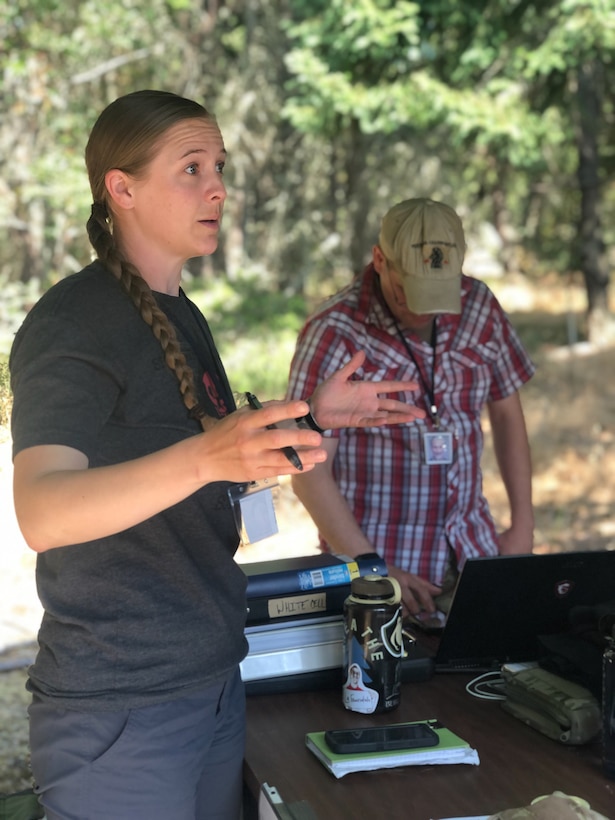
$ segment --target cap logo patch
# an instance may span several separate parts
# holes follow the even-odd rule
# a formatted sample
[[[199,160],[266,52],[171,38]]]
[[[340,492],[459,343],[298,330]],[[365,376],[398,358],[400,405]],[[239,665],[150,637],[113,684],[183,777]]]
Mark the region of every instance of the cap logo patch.
[[[432,250],[430,257],[430,267],[433,269],[441,269],[443,266],[444,256],[441,248],[435,247]]]

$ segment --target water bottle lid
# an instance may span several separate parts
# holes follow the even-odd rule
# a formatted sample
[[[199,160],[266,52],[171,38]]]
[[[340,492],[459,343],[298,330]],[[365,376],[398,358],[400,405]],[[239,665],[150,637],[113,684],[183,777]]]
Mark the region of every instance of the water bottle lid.
[[[400,593],[399,586],[394,579],[377,575],[368,575],[351,580],[351,597],[357,601],[369,601],[374,602],[379,600],[388,603],[399,603],[400,599]]]

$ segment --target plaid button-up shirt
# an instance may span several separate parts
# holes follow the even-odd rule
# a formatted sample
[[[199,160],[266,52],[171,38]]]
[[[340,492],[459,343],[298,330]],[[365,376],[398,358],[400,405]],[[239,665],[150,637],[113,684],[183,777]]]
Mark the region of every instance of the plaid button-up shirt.
[[[402,331],[406,344],[379,293],[372,264],[356,281],[325,303],[307,322],[300,335],[291,367],[288,397],[310,397],[317,385],[345,364],[356,351],[364,350],[367,360],[354,377],[369,380],[417,380],[421,388],[404,399],[428,410],[428,390],[432,387],[442,428],[453,434],[453,463],[428,465],[423,457],[423,433],[434,429],[431,417],[407,424],[364,429],[345,429],[328,432],[340,440],[333,464],[333,476],[367,538],[386,561],[440,585],[449,562],[449,544],[454,549],[460,566],[467,557],[497,554],[496,528],[483,493],[480,463],[483,447],[481,413],[486,403],[509,397],[531,378],[535,368],[494,295],[482,281],[462,276],[462,314],[438,315],[434,373],[432,347],[410,331]]]

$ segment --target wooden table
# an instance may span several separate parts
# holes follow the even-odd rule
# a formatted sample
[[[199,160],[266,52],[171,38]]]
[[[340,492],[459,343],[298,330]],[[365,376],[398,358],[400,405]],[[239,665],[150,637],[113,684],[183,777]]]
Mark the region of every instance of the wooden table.
[[[602,776],[599,740],[576,748],[553,741],[503,711],[498,702],[476,699],[465,691],[468,676],[442,673],[425,682],[404,684],[400,708],[384,715],[366,716],[346,711],[341,704],[341,689],[247,697],[247,744],[244,768],[246,792],[256,800],[263,782],[276,787],[285,802],[308,801],[318,820],[384,820],[438,820],[442,818],[490,814],[503,809],[527,805],[533,798],[558,790],[585,798],[595,810],[615,820],[615,782]],[[338,780],[330,774],[305,746],[304,737],[307,732],[423,719],[436,718],[467,741],[479,752],[480,766],[452,765],[411,767],[349,774]]]

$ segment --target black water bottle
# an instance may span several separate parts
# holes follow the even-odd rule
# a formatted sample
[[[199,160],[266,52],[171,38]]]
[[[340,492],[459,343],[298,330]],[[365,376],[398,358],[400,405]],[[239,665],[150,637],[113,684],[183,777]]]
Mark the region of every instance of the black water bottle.
[[[345,682],[343,686],[343,704],[347,710],[364,713],[375,713],[389,711],[399,706],[401,693],[401,660],[403,653],[401,606],[401,590],[396,578],[369,575],[351,580],[351,593],[344,603],[345,625],[344,659],[345,663]]]
[[[615,627],[614,625],[611,636],[607,638],[607,645],[603,654],[602,718],[603,722],[603,742],[602,761],[604,774],[609,778],[615,780]]]

